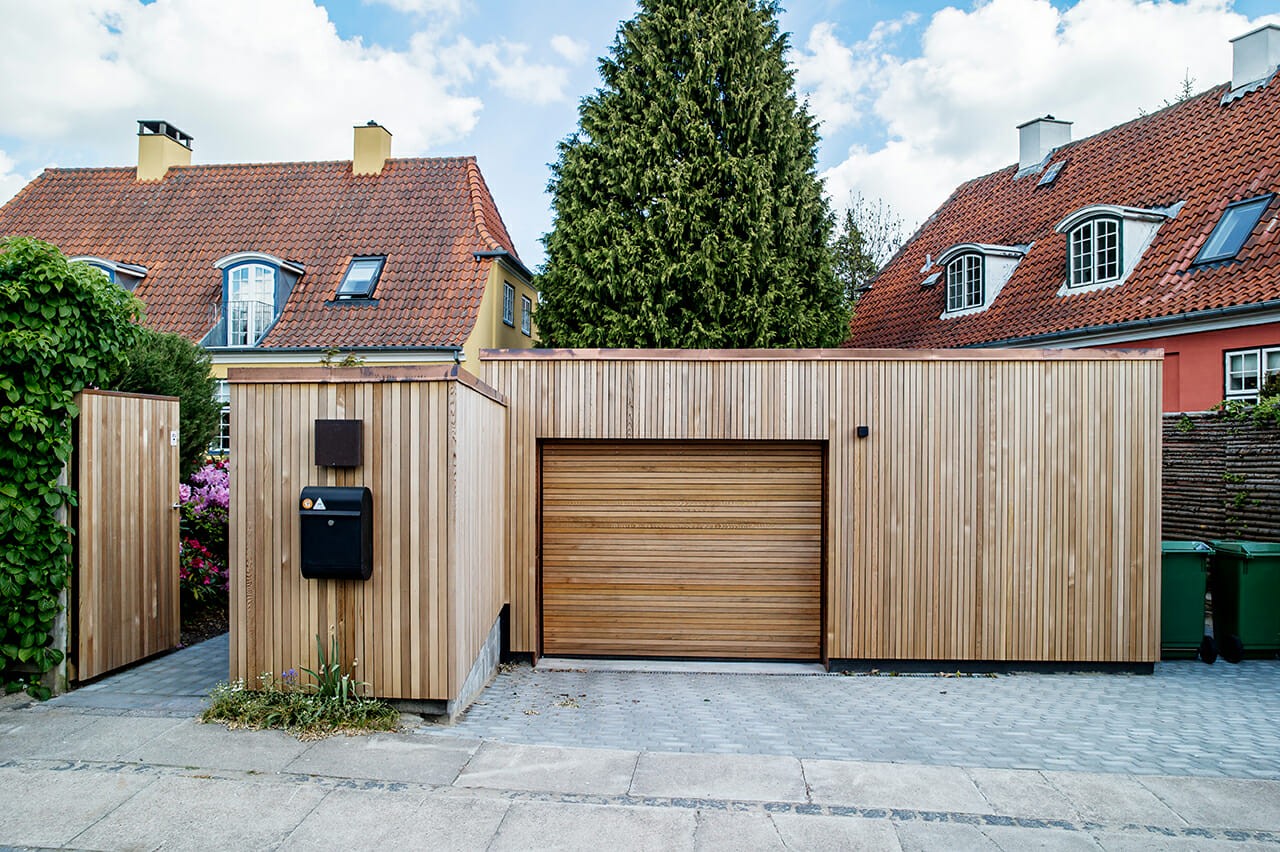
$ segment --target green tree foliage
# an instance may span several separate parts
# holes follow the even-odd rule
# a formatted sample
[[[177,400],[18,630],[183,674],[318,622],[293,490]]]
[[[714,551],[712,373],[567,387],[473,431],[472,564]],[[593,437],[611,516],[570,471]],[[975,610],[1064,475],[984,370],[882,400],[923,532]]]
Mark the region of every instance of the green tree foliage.
[[[870,285],[871,280],[899,249],[904,240],[902,219],[882,199],[874,202],[859,194],[851,199],[832,244],[833,263],[837,277],[844,289],[848,301],[853,304]]]
[[[556,222],[544,239],[548,258],[536,285],[541,293],[537,319],[542,342],[558,347],[782,347],[835,345],[847,336],[848,308],[827,248],[833,221],[816,172],[817,124],[793,94],[793,75],[786,64],[787,37],[779,31],[775,0],[641,0],[638,15],[620,27],[609,57],[601,61],[603,86],[581,103],[579,131],[560,144],[550,183]]]
[[[220,404],[214,400],[215,379],[212,375],[210,358],[205,350],[181,336],[142,328],[137,343],[126,352],[123,366],[111,377],[110,385],[114,390],[179,397],[180,403],[180,441],[181,477],[184,481],[201,465],[220,422]]]
[[[59,593],[69,586],[71,545],[68,528],[59,522],[58,511],[75,500],[72,490],[57,483],[72,450],[71,421],[78,412],[73,402],[76,391],[105,381],[138,335],[141,304],[85,264],[72,264],[52,245],[29,238],[0,239],[0,400],[0,516],[0,678],[8,690],[25,686],[36,695],[44,691],[37,677],[60,663],[62,652],[50,646],[52,629],[59,610]]]

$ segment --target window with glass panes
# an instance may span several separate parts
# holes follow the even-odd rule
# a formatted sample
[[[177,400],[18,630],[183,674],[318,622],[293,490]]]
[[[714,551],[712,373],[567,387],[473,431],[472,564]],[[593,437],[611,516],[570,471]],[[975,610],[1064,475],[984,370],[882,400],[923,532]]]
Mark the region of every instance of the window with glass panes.
[[[955,311],[980,306],[983,302],[983,280],[982,257],[976,253],[962,255],[947,264],[947,311]]]
[[[218,430],[209,447],[210,454],[217,455],[226,455],[229,451],[230,401],[228,381],[220,380],[215,383],[214,398],[220,407],[220,418]]]
[[[1234,351],[1225,353],[1225,394],[1228,399],[1256,399],[1261,388],[1269,376],[1280,372],[1280,346],[1256,349]]]
[[[532,300],[526,296],[521,296],[522,309],[521,314],[521,330],[524,335],[531,336]]]
[[[513,285],[504,282],[503,315],[503,322],[510,326],[515,326],[515,289]]]
[[[257,344],[274,318],[275,286],[275,269],[264,264],[248,263],[229,269],[226,312],[227,318],[227,346],[252,346]]]
[[[1120,223],[1116,218],[1102,217],[1086,221],[1072,230],[1069,236],[1069,262],[1068,279],[1071,287],[1085,286],[1116,280],[1121,276],[1121,252]]]

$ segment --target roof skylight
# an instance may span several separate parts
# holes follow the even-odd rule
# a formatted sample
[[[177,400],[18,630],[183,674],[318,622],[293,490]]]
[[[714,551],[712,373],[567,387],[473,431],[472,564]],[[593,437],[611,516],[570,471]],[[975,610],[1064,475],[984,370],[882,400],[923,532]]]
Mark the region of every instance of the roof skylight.
[[[1038,181],[1037,186],[1045,186],[1053,183],[1061,171],[1065,163],[1065,159],[1054,163],[1049,166]]]
[[[1195,259],[1195,263],[1203,263],[1234,258],[1238,253],[1258,222],[1273,196],[1268,195],[1233,203],[1228,206]]]
[[[337,291],[337,298],[344,299],[370,298],[375,288],[385,261],[385,256],[354,257]]]

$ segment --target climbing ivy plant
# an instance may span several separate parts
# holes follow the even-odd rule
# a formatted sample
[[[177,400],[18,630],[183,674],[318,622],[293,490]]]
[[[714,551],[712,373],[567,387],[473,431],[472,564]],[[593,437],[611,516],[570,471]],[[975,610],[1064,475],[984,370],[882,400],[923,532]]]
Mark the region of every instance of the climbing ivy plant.
[[[0,240],[0,403],[0,570],[0,677],[8,693],[24,688],[37,697],[48,695],[39,678],[61,662],[63,652],[51,646],[53,628],[60,609],[59,594],[69,586],[71,543],[69,530],[59,519],[60,509],[75,502],[74,492],[58,480],[71,455],[75,393],[105,380],[137,337],[142,304],[95,268],[71,262],[54,246],[31,238],[15,237]]]

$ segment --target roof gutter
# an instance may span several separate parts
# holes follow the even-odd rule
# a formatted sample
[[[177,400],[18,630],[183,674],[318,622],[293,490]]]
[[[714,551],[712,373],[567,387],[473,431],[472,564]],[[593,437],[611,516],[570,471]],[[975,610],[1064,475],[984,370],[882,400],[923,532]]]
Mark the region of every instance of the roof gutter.
[[[1151,318],[1042,334],[1018,337],[964,345],[957,348],[1008,347],[1018,346],[1025,343],[1045,343],[1059,341],[1070,341],[1077,338],[1086,339],[1090,337],[1133,330],[1161,328],[1165,326],[1175,327],[1181,324],[1272,311],[1280,311],[1280,298],[1256,303],[1203,310],[1163,317]]]
[[[518,257],[509,251],[504,249],[493,250],[476,251],[472,253],[476,260],[499,258],[504,260],[514,267],[531,282],[534,276]]]

